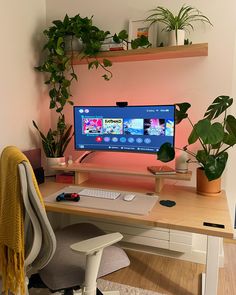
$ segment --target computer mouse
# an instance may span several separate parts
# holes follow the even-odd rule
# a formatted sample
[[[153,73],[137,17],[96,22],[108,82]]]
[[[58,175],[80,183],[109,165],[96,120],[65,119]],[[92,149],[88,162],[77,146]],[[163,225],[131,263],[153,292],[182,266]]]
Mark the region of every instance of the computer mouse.
[[[123,200],[128,201],[132,201],[135,197],[135,195],[133,194],[126,194],[128,195],[124,195]]]

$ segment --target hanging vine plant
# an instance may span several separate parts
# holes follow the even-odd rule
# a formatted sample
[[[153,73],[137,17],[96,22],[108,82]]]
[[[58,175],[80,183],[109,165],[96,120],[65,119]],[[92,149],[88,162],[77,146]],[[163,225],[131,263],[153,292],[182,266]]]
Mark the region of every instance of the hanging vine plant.
[[[102,68],[105,73],[101,76],[108,81],[112,78],[112,73],[110,69],[112,62],[105,58],[101,60],[97,58],[99,52],[104,41],[108,38],[112,38],[115,43],[127,42],[128,37],[127,31],[123,30],[119,33],[112,36],[109,31],[100,30],[97,26],[93,25],[92,18],[82,17],[79,14],[73,17],[65,16],[63,20],[55,20],[51,26],[43,32],[47,40],[43,48],[43,50],[47,52],[44,60],[42,64],[34,69],[47,74],[45,82],[49,87],[50,109],[55,109],[59,116],[58,115],[57,129],[53,131],[50,129],[48,134],[44,135],[39,129],[36,123],[34,121],[34,126],[39,132],[44,146],[48,135],[51,143],[53,138],[54,146],[60,145],[60,140],[62,137],[65,141],[64,135],[67,134],[69,141],[71,138],[71,133],[66,131],[72,127],[66,126],[65,119],[63,112],[64,106],[67,104],[73,105],[72,94],[70,88],[73,81],[78,81],[78,77],[74,69],[72,61],[75,53],[72,47],[73,40],[76,39],[82,44],[79,53],[82,59],[86,59],[88,63],[88,69],[95,69]],[[151,45],[149,42],[147,37],[142,36],[130,42],[133,49],[140,47],[148,47]],[[70,53],[68,53],[66,40],[69,35],[70,37],[69,47]],[[55,153],[48,153],[54,157],[55,157]],[[47,141],[46,146],[50,145]]]

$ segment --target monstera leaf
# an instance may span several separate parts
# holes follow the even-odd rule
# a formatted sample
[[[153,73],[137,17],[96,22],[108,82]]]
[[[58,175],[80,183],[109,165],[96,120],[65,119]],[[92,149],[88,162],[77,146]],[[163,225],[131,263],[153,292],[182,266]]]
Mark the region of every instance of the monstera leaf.
[[[191,133],[188,139],[188,143],[191,144],[195,143],[198,139],[201,139],[204,144],[208,144],[215,145],[223,141],[224,135],[224,130],[223,126],[219,123],[218,122],[211,124],[210,120],[208,119],[203,119],[201,120],[195,124]]]
[[[208,155],[207,159],[204,166],[205,173],[209,181],[217,179],[221,176],[225,168],[228,158],[228,153],[226,152],[222,153],[217,157],[212,156],[214,155]]]
[[[166,143],[162,144],[158,152],[157,153],[157,159],[163,162],[168,162],[174,159],[175,157],[175,151],[171,144],[169,143]]]
[[[225,96],[221,95],[223,96],[218,96],[208,108],[205,114],[204,113],[204,118],[206,118],[210,120],[217,118],[220,114],[222,114],[225,110],[231,106],[233,102],[233,98],[228,97],[230,96]]]
[[[182,120],[188,117],[187,110],[192,106],[188,103],[184,102],[185,103],[179,103],[175,104],[176,109],[175,112],[175,124],[179,124]]]

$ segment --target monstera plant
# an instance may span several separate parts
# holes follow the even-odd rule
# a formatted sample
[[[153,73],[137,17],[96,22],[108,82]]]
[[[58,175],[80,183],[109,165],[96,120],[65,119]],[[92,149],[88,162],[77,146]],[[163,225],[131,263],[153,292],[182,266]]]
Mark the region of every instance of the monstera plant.
[[[206,177],[210,181],[220,178],[226,166],[228,158],[228,149],[232,147],[236,144],[236,119],[232,114],[228,114],[228,110],[233,103],[233,98],[223,95],[217,97],[207,109],[202,119],[194,124],[190,119],[187,112],[190,106],[188,103],[176,104],[176,124],[187,118],[193,128],[188,139],[188,145],[187,145],[181,149],[187,153],[194,159],[193,161],[198,163],[204,170]],[[173,160],[175,156],[175,152],[173,148],[169,143],[163,144],[158,152],[158,158],[160,161],[167,162]],[[200,144],[200,149],[194,152],[189,149],[189,146],[197,142]]]

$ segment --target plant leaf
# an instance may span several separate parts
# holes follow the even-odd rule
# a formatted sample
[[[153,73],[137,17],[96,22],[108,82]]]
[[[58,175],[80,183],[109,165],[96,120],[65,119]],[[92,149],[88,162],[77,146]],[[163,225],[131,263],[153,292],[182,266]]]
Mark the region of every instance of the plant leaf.
[[[236,118],[234,116],[230,115],[228,115],[226,119],[226,130],[228,131],[230,135],[236,137]]]
[[[208,133],[210,129],[211,125],[209,120],[207,119],[203,119],[199,121],[194,125],[194,126],[192,131],[188,139],[188,143],[191,144],[195,143],[200,137],[203,141],[204,143],[207,139]]]
[[[64,49],[60,46],[62,45],[64,41],[63,37],[59,37],[57,41],[57,45],[55,50],[58,55],[63,56],[64,54]]]
[[[222,153],[219,156],[215,157],[212,155],[208,155],[205,165],[204,164],[205,173],[209,181],[217,179],[221,176],[225,168],[228,158],[228,153],[226,152]]]
[[[122,40],[128,39],[128,34],[126,30],[123,30],[118,33],[118,38]]]
[[[208,108],[205,113],[204,116],[204,118],[211,120],[216,118],[228,108],[232,105],[234,99],[228,96],[220,95],[222,96],[218,96]]]
[[[176,109],[175,112],[175,123],[178,124],[184,119],[188,117],[187,110],[192,106],[189,103],[185,102],[183,103],[179,103],[175,104]]]
[[[219,143],[223,141],[224,135],[224,129],[220,122],[216,122],[211,125],[210,129],[206,135],[208,136],[204,142],[204,143],[214,145]]]
[[[158,152],[157,153],[157,159],[163,162],[168,162],[174,159],[175,157],[175,151],[173,147],[170,143],[166,143],[162,144]]]
[[[111,67],[112,66],[112,62],[111,61],[107,59],[103,59],[103,65],[106,67]]]

